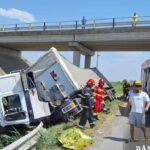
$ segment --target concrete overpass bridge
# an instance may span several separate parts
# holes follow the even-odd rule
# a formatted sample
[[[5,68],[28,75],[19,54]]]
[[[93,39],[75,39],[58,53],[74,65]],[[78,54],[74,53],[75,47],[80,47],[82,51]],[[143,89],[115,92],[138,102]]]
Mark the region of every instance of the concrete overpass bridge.
[[[80,56],[81,54],[85,55],[85,67],[90,67],[91,60],[91,56],[94,55],[95,51],[150,51],[150,16],[145,16],[143,17],[139,17],[137,23],[136,21],[136,26],[132,26],[132,22],[131,17],[115,18],[102,19],[92,20],[87,20],[86,24],[82,24],[82,22],[78,20],[78,21],[51,22],[38,23],[30,24],[32,23],[27,24],[5,25],[0,25],[0,55],[9,55],[15,57],[19,57],[22,51],[44,51],[48,50],[52,46],[56,47],[60,51],[74,51],[73,59],[73,63],[78,66],[80,66]]]

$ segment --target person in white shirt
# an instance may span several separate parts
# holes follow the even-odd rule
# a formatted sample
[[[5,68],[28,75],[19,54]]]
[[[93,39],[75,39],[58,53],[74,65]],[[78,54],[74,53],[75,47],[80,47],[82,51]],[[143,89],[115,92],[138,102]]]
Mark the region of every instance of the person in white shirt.
[[[129,117],[130,130],[131,140],[132,141],[134,142],[135,141],[134,136],[134,127],[137,127],[142,129],[144,136],[145,140],[147,139],[146,135],[145,120],[145,112],[148,112],[150,107],[150,100],[148,94],[142,91],[142,85],[141,81],[135,81],[133,85],[133,90],[129,92],[129,101],[127,102],[127,106],[125,112],[127,112],[127,111],[131,106],[131,111]]]

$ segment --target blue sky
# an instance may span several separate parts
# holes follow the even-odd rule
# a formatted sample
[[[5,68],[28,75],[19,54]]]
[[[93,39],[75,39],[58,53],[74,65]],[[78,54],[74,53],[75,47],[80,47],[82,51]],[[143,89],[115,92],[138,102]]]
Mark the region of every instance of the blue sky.
[[[149,0],[91,0],[78,0],[74,1],[68,0],[54,0],[56,1],[50,0],[0,0],[0,24],[9,24],[29,22],[57,21],[66,20],[81,20],[82,16],[86,16],[87,19],[92,19],[107,18],[132,16],[133,12],[137,12],[139,16],[150,16],[150,10],[149,8],[150,4]],[[99,59],[99,68],[109,80],[113,81],[122,80],[126,78],[130,80],[136,79],[140,79],[140,71],[141,63],[150,58],[150,52],[130,52],[132,53],[126,52],[101,52]],[[44,53],[40,52],[23,52],[23,56],[27,58],[32,62],[36,62],[34,61]],[[72,62],[72,52],[65,53],[61,53],[68,59]],[[96,66],[96,55],[92,59],[92,66]],[[82,55],[82,67],[84,58]]]

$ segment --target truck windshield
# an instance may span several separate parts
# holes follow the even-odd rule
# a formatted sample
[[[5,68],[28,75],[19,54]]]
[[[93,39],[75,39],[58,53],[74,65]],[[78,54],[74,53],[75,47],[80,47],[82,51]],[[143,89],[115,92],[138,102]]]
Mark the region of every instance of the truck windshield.
[[[25,119],[25,113],[22,109],[21,103],[19,95],[10,95],[12,96],[3,97],[2,100],[3,105],[4,109],[4,116],[6,121],[11,121]]]

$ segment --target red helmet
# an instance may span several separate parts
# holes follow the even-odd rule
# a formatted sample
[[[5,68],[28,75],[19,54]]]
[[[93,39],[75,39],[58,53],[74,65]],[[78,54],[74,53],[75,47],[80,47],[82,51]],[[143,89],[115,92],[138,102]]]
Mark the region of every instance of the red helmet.
[[[99,81],[99,85],[100,84],[104,85],[104,79],[100,79]]]
[[[96,85],[95,84],[95,81],[93,79],[89,79],[87,82],[87,85],[92,86]]]

